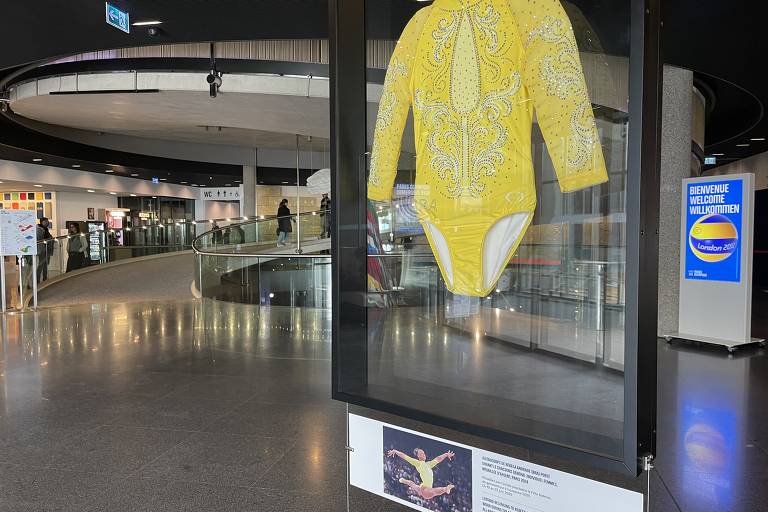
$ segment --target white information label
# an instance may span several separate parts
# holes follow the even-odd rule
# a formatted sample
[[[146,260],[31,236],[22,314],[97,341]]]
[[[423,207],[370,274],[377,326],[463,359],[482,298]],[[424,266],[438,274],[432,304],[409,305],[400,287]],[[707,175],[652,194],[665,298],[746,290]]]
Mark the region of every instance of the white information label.
[[[644,496],[639,493],[601,483],[520,460],[423,434],[355,415],[349,415],[349,443],[353,450],[350,454],[350,481],[352,485],[419,511],[449,512],[643,512]]]
[[[0,211],[0,254],[4,256],[24,256],[37,254],[36,223],[36,212],[29,210],[10,210],[4,209]]]

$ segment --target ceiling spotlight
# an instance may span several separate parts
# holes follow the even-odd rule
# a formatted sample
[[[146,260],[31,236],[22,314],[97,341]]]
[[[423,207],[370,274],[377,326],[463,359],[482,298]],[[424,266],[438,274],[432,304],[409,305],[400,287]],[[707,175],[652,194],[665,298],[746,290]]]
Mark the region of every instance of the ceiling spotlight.
[[[35,162],[40,162],[44,159],[40,158],[33,158],[32,161]]]
[[[137,197],[137,195],[132,193],[131,192],[130,197]]]
[[[182,181],[179,183],[183,184],[187,184],[189,182],[186,181]]]
[[[86,191],[89,193],[95,193],[95,190],[89,189]]]
[[[117,195],[117,193],[115,192],[109,192],[110,195]]]
[[[133,173],[132,172],[131,177],[137,177],[140,175],[137,173]]]
[[[32,186],[39,188],[42,188],[43,186],[39,184],[36,184]]]
[[[106,173],[114,173],[114,170],[110,169],[106,169],[105,172]]]
[[[167,181],[167,178],[159,178],[159,181]]]
[[[157,199],[157,196],[152,196],[152,199]]]
[[[70,167],[75,168],[79,168],[82,166],[79,164],[74,164]]]

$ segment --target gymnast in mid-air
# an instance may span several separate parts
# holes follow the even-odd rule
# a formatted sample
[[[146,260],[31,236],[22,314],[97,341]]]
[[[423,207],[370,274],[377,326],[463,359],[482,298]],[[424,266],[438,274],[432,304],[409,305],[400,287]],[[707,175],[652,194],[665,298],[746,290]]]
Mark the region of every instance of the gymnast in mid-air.
[[[446,459],[451,460],[455,455],[454,451],[449,451],[427,462],[426,452],[417,447],[414,451],[415,459],[400,451],[392,449],[387,452],[387,456],[392,457],[396,456],[402,459],[414,467],[418,473],[421,480],[420,484],[415,483],[414,481],[403,478],[398,479],[400,483],[406,485],[410,491],[427,500],[430,500],[438,496],[451,493],[455,486],[451,484],[441,487],[433,487],[434,479],[433,468]]]

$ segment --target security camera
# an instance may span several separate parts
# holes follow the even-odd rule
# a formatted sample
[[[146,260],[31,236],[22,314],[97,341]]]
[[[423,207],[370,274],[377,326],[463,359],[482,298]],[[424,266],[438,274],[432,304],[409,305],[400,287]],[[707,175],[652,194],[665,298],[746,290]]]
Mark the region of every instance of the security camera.
[[[210,95],[213,99],[217,96],[219,87],[222,85],[222,81],[221,74],[213,70],[207,75],[206,80],[209,86],[210,91]]]
[[[155,37],[159,35],[160,31],[159,27],[155,26],[149,26],[147,29],[147,34],[152,37]]]

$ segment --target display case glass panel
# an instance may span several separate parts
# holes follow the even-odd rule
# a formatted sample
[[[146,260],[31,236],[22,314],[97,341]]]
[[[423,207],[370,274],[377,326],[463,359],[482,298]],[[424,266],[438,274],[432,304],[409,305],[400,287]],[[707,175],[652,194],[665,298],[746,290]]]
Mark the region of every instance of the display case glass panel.
[[[599,2],[580,0],[436,0],[432,2],[366,0],[366,123],[365,188],[358,197],[366,212],[364,331],[340,333],[337,396],[349,401],[478,432],[501,433],[506,440],[523,439],[616,461],[627,461],[627,435],[635,436],[636,376],[625,372],[625,356],[636,351],[636,332],[626,333],[628,303],[639,299],[627,296],[627,230],[640,222],[628,209],[628,174],[633,166],[630,137],[635,121],[630,114],[631,1]]]

